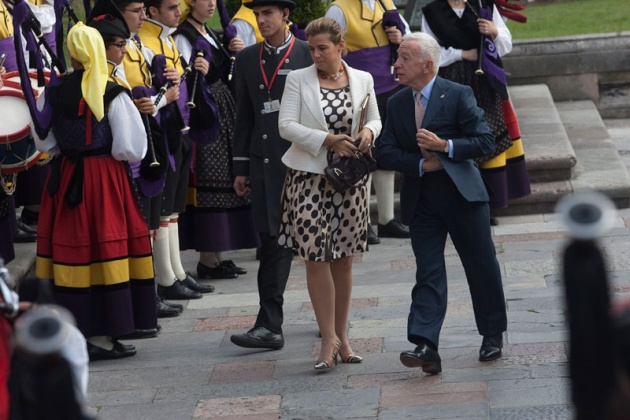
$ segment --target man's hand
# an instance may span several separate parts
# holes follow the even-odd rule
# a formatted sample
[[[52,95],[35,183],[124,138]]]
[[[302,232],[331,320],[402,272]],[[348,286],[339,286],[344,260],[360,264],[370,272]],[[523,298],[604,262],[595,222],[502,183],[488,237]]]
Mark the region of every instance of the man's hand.
[[[167,103],[170,103],[177,100],[179,97],[180,92],[179,87],[175,86],[171,86],[171,87],[167,89],[164,96],[166,97]]]
[[[424,129],[419,129],[416,134],[416,138],[418,146],[422,149],[423,148],[429,151],[434,151],[443,152],[444,148],[447,146],[448,142],[442,139],[432,132],[428,130]]]
[[[180,84],[181,78],[178,72],[175,68],[165,68],[163,73],[165,78],[173,83],[173,85],[177,86]]]
[[[402,32],[394,26],[390,26],[385,28],[385,32],[388,37],[390,43],[395,44],[400,44],[402,41]]]
[[[236,176],[234,180],[234,182],[233,186],[236,193],[238,197],[243,197],[247,196],[250,192],[250,189],[247,182],[248,181],[248,177],[244,176]]]
[[[431,155],[425,159],[422,165],[422,168],[423,172],[431,172],[443,169],[442,163],[436,155]]]
[[[139,112],[143,114],[152,115],[155,111],[155,107],[152,102],[151,98],[145,98],[147,97],[143,98],[135,99],[133,101]]]

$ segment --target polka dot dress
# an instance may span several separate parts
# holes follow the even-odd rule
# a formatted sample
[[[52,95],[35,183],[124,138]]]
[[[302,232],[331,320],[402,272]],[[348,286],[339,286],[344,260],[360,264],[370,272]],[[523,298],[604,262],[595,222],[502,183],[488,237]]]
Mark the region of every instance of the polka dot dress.
[[[350,256],[357,252],[364,252],[367,248],[367,222],[368,218],[367,187],[349,188],[343,194],[335,191],[324,175],[289,169],[285,182],[284,191],[281,204],[281,218],[278,237],[278,241],[281,246],[297,249],[301,257],[308,261],[324,262]],[[345,133],[350,134],[352,122],[352,104],[350,100],[349,87],[338,89],[320,89],[320,99],[330,133],[334,134]]]

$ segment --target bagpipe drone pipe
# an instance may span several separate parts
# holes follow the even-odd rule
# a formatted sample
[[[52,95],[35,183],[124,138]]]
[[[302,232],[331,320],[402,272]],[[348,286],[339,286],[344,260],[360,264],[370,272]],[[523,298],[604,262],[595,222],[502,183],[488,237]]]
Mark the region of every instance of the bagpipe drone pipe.
[[[557,211],[569,229],[570,238],[564,250],[563,263],[563,275],[570,340],[569,363],[571,382],[571,397],[576,410],[576,419],[627,419],[630,412],[630,301],[611,303],[609,278],[603,253],[599,241],[615,222],[616,210],[611,200],[601,193],[576,193],[564,198],[558,204]]]

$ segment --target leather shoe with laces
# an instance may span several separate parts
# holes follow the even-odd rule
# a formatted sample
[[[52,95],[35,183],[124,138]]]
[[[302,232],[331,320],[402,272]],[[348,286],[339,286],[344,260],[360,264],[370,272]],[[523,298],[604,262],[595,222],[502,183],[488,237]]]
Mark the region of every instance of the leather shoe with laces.
[[[238,274],[228,267],[222,264],[218,264],[213,268],[207,266],[201,263],[197,263],[197,277],[200,279],[234,279],[238,277]]]
[[[368,245],[373,245],[380,244],[380,239],[376,233],[374,231],[371,225],[369,224],[368,223],[367,236],[367,241]]]
[[[157,313],[157,318],[163,318],[176,317],[180,315],[183,311],[183,307],[180,308],[176,307],[165,301],[158,295],[158,299],[156,299]],[[180,306],[182,305],[177,305]]]
[[[414,368],[421,367],[423,372],[431,374],[439,374],[442,370],[441,363],[441,359],[438,352],[432,349],[426,344],[418,345],[415,350],[402,352],[400,355],[400,361],[404,366]]]
[[[253,328],[246,333],[232,335],[230,339],[235,345],[246,348],[256,348],[281,349],[284,345],[284,339],[282,334],[275,333],[262,326],[258,326]]]
[[[479,353],[479,361],[490,361],[498,359],[502,356],[502,348],[503,344],[502,339],[502,334],[491,336],[484,336],[481,347]]]
[[[140,329],[135,329],[133,332],[117,337],[119,339],[140,339],[151,338],[156,337],[159,333],[161,326],[160,328]]]
[[[381,238],[385,237],[394,238],[409,238],[410,236],[409,229],[401,223],[395,219],[390,220],[386,225],[378,224],[378,234]]]
[[[215,290],[214,286],[210,285],[205,285],[198,282],[189,274],[191,273],[186,273],[186,277],[181,281],[183,285],[192,290],[201,293],[210,293]]]
[[[225,260],[221,262],[221,265],[223,265],[230,269],[234,272],[239,275],[242,275],[247,274],[247,270],[241,267],[236,266],[234,262],[231,260]]]
[[[183,285],[180,280],[176,279],[172,285],[167,287],[158,285],[158,293],[162,298],[166,299],[179,300],[200,299],[202,296],[202,294],[196,291],[194,291]]]

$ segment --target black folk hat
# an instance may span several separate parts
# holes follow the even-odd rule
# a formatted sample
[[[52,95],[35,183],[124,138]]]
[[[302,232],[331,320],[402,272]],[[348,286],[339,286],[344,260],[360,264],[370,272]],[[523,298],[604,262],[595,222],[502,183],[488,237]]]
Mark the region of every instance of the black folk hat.
[[[95,4],[90,14],[87,19],[87,25],[96,28],[102,35],[119,36],[126,39],[130,37],[130,32],[122,12],[112,0],[98,0]]]
[[[247,3],[243,3],[244,6],[248,8],[253,9],[253,7],[260,6],[276,5],[282,8],[287,8],[292,11],[296,6],[296,2],[289,0],[253,0]]]

